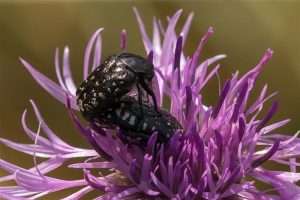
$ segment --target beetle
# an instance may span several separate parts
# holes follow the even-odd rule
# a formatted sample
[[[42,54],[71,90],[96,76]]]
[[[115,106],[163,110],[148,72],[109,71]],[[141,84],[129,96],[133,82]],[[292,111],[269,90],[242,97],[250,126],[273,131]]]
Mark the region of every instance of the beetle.
[[[80,84],[76,92],[77,99],[77,103],[80,109],[82,116],[88,121],[95,122],[103,127],[110,128],[120,127],[125,136],[141,139],[140,145],[144,146],[153,132],[158,132],[158,142],[162,143],[167,141],[177,129],[181,129],[180,123],[167,111],[157,106],[156,98],[151,86],[151,82],[154,76],[154,69],[153,65],[149,60],[137,55],[129,53],[121,53],[123,54],[110,56],[98,67]],[[143,99],[143,90],[152,97],[153,105]],[[128,94],[136,85],[138,92],[136,97],[129,96]]]
[[[154,109],[158,112],[156,97],[152,89],[151,82],[154,76],[154,66],[149,60],[137,55],[129,53],[123,53],[119,55],[113,55],[107,58],[104,63],[95,69],[79,86],[76,92],[77,100],[80,110],[84,117],[88,120],[93,117],[99,115],[99,113],[109,107],[114,107],[114,104],[119,101],[122,96],[128,93],[136,86],[138,90],[138,99],[140,107],[139,108],[142,117],[143,115],[143,110],[142,105],[143,93],[142,88],[149,95],[151,96],[154,104]]]
[[[167,142],[170,137],[174,134],[174,132],[182,128],[180,124],[175,117],[174,117],[166,110],[162,108],[158,108],[160,115],[157,115],[156,111],[153,105],[146,101],[142,101],[142,104],[144,112],[144,117],[142,118],[140,117],[139,106],[140,106],[138,101],[135,97],[124,95],[120,101],[118,106],[115,107],[115,109],[110,109],[105,112],[105,116],[101,118],[93,118],[92,121],[100,124],[104,124],[107,128],[111,128],[120,127],[124,135],[133,138],[139,138],[141,146],[145,146],[148,140],[153,133],[156,132],[158,133],[157,142],[162,143]]]

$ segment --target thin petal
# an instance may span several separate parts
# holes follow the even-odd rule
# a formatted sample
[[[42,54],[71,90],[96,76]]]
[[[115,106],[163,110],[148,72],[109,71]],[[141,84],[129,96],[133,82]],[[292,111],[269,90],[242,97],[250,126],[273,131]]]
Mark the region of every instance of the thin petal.
[[[121,35],[121,53],[125,53],[126,51],[126,30],[122,30]]]
[[[74,96],[76,96],[76,89],[77,89],[74,82],[71,71],[70,67],[69,54],[69,48],[67,47],[66,46],[64,50],[63,63],[63,70],[64,82],[69,92]]]
[[[22,63],[30,73],[35,80],[50,94],[54,97],[61,102],[65,104],[66,103],[65,99],[66,93],[64,89],[60,87],[55,83],[39,72],[32,67],[31,65],[21,58],[20,59]],[[71,101],[70,99],[72,109],[79,110],[78,106],[77,106],[75,97],[73,96],[71,96]]]
[[[142,36],[142,38],[147,55],[149,51],[154,49],[153,48],[151,42],[146,32],[145,27],[141,18],[136,8],[134,6],[133,8],[134,12],[138,21],[139,28]]]
[[[55,55],[55,66],[56,74],[60,85],[66,92],[67,90],[67,89],[63,80],[60,69],[59,60],[59,50],[60,49],[56,48]]]
[[[90,66],[89,68],[90,60],[92,58],[90,58],[93,46],[95,44],[95,40],[97,43],[97,39],[101,32],[102,30],[103,32],[104,28],[101,28],[99,29],[94,33],[90,39],[86,48],[84,59],[84,65],[83,78],[86,79],[89,73],[89,72]],[[97,48],[97,44],[96,42],[96,46]],[[91,68],[92,70],[92,67]]]
[[[101,62],[102,46],[102,38],[100,34],[99,34],[96,39],[94,53],[94,57],[93,61],[92,70],[93,71],[98,67],[100,66]]]

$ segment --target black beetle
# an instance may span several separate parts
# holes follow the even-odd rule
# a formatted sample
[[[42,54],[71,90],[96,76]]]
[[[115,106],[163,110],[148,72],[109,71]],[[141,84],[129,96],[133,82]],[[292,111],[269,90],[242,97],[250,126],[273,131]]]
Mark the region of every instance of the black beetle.
[[[154,66],[149,60],[140,56],[128,53],[123,53],[119,55],[114,55],[107,58],[106,61],[97,68],[88,76],[86,80],[81,83],[76,92],[77,100],[80,110],[85,118],[88,120],[96,115],[96,116],[102,111],[109,107],[114,107],[114,104],[119,101],[122,96],[128,93],[136,86],[138,90],[138,99],[140,106],[141,115],[143,115],[142,103],[143,93],[141,89],[142,88],[151,96],[153,101],[155,110],[158,111],[157,106],[156,98],[151,86],[151,82],[154,75]]]
[[[118,56],[114,55],[107,58],[106,61],[97,68],[88,76],[86,80],[81,83],[76,92],[77,100],[82,116],[88,121],[96,122],[103,127],[111,128],[120,127],[123,133],[127,136],[141,139],[141,146],[144,146],[153,132],[158,132],[158,142],[162,143],[167,141],[177,129],[181,129],[180,123],[166,110],[157,107],[155,95],[151,87],[151,82],[154,76],[154,69],[153,65],[149,60],[137,55],[127,53],[123,53]],[[143,100],[143,93],[141,88],[145,90],[152,98],[154,105]],[[131,90],[135,85],[138,90],[137,98],[127,95]]]
[[[107,128],[112,128],[119,127],[125,135],[134,138],[139,138],[141,146],[145,146],[148,140],[154,131],[158,133],[157,143],[163,143],[167,141],[173,135],[175,131],[182,128],[178,121],[169,112],[162,108],[158,108],[160,115],[157,114],[152,104],[142,100],[143,111],[144,109],[144,115],[142,119],[139,111],[139,102],[135,97],[124,95],[120,101],[120,104],[112,110],[107,110],[104,117],[100,118],[95,118],[91,121],[93,121],[100,124],[104,124]]]

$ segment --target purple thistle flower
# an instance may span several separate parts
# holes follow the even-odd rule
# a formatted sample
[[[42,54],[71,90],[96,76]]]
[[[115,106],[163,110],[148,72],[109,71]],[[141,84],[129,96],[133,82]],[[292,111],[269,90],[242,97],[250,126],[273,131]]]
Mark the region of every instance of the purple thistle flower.
[[[266,96],[267,84],[262,90],[255,102],[249,106],[248,99],[256,81],[263,68],[272,55],[272,51],[268,49],[258,65],[240,78],[237,73],[227,80],[220,92],[215,105],[203,105],[201,91],[212,77],[216,75],[220,66],[216,65],[208,73],[208,68],[226,56],[218,55],[197,64],[203,47],[213,32],[211,27],[202,38],[197,49],[192,57],[185,56],[182,50],[186,40],[193,15],[189,15],[179,36],[174,31],[182,10],[177,11],[168,21],[168,25],[165,29],[158,20],[154,20],[153,40],[151,41],[146,32],[142,21],[136,9],[134,9],[147,55],[154,65],[156,73],[153,83],[158,105],[162,107],[166,95],[171,101],[170,113],[181,123],[184,130],[178,130],[168,142],[158,147],[156,145],[157,133],[152,134],[145,150],[133,145],[129,145],[122,140],[122,129],[116,128],[114,137],[111,130],[103,129],[90,122],[87,127],[80,123],[74,113],[78,110],[75,93],[76,87],[72,77],[69,61],[69,47],[64,48],[62,72],[59,63],[59,49],[55,55],[55,67],[59,84],[55,83],[39,72],[23,59],[20,60],[36,81],[55,98],[66,105],[72,121],[80,133],[91,145],[91,149],[76,148],[63,141],[51,130],[43,119],[35,103],[30,100],[40,126],[37,134],[26,125],[26,109],[22,117],[22,124],[25,132],[34,144],[20,144],[1,138],[2,143],[14,149],[36,157],[47,158],[39,164],[34,158],[35,166],[28,170],[0,159],[0,167],[10,174],[0,178],[0,182],[15,180],[16,186],[0,186],[0,197],[7,199],[35,199],[60,190],[75,187],[79,190],[63,199],[78,199],[94,190],[99,190],[99,199],[241,199],[300,199],[300,189],[295,183],[300,180],[300,174],[295,171],[300,164],[296,159],[300,154],[300,141],[297,134],[293,137],[268,133],[286,124],[290,120],[285,120],[272,124],[267,124],[277,110],[278,102],[274,102],[267,112],[262,118],[258,118],[265,102],[276,94]],[[88,43],[84,57],[83,79],[101,63],[101,28],[95,32]],[[50,177],[45,174],[61,167],[67,160],[85,157],[85,162],[70,164],[69,168],[85,173],[81,180],[67,180]],[[291,171],[271,171],[261,165],[269,161],[289,166]],[[260,191],[253,178],[270,185],[270,190]],[[126,52],[126,31],[121,33],[121,52]],[[102,169],[110,169],[111,173],[107,175],[101,174]],[[39,131],[44,131],[46,137],[40,136]]]

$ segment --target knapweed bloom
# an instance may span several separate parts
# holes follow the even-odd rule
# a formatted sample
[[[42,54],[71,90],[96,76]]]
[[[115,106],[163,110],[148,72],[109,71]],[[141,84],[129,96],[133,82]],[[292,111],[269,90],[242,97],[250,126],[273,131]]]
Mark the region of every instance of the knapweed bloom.
[[[26,110],[21,118],[25,133],[33,140],[32,144],[21,144],[1,138],[2,143],[14,149],[36,157],[47,158],[43,162],[37,163],[36,159],[33,167],[28,169],[0,160],[0,166],[10,174],[1,178],[1,182],[15,180],[15,186],[0,186],[0,197],[7,199],[36,199],[54,192],[70,188],[77,188],[76,192],[64,198],[67,199],[78,199],[95,190],[99,192],[97,199],[193,199],[300,199],[300,188],[295,184],[300,178],[300,173],[295,172],[300,163],[296,160],[300,154],[300,141],[297,134],[293,137],[273,133],[275,129],[286,124],[290,120],[284,120],[272,124],[268,123],[277,110],[278,102],[274,101],[266,113],[261,114],[264,104],[276,94],[267,95],[267,86],[263,87],[259,94],[251,94],[256,81],[263,68],[272,55],[272,51],[268,50],[256,66],[240,78],[238,73],[233,74],[219,90],[219,97],[214,105],[203,105],[202,100],[202,90],[211,79],[216,76],[220,66],[216,62],[226,56],[219,55],[206,59],[200,64],[198,62],[202,49],[213,31],[210,27],[199,43],[198,48],[192,56],[185,56],[182,50],[186,41],[193,14],[189,15],[180,33],[176,33],[175,29],[181,10],[168,19],[168,25],[164,28],[160,21],[154,20],[153,33],[153,41],[148,36],[138,12],[135,10],[146,53],[155,66],[155,76],[153,83],[158,104],[161,108],[167,98],[170,102],[169,112],[181,123],[183,130],[177,130],[167,143],[156,146],[157,133],[152,134],[145,149],[135,145],[129,145],[121,139],[122,131],[119,127],[115,130],[103,129],[90,122],[87,126],[79,122],[77,115],[78,107],[76,103],[76,85],[72,79],[68,48],[64,48],[61,71],[58,49],[55,55],[55,67],[58,79],[58,84],[44,76],[23,59],[20,60],[36,81],[55,98],[66,105],[72,121],[80,133],[91,144],[91,149],[83,149],[72,146],[63,141],[51,130],[43,119],[35,103],[30,101],[41,129],[37,132],[30,129],[26,123]],[[93,35],[88,43],[84,57],[83,72],[83,79],[101,63],[101,33],[104,29],[99,29]],[[73,173],[84,173],[80,180],[66,180],[56,177],[49,177],[48,173],[61,167],[67,161],[74,163],[68,166]],[[265,162],[273,162],[289,167],[291,171],[277,171],[266,169]],[[126,31],[121,33],[121,52],[126,52]],[[269,186],[269,190],[261,190],[257,186],[257,182],[263,182]],[[250,94],[257,98],[251,105],[248,101]],[[110,170],[109,175],[101,173],[106,169]],[[85,158],[85,162],[80,162],[78,158]],[[38,135],[42,130],[46,136]]]

